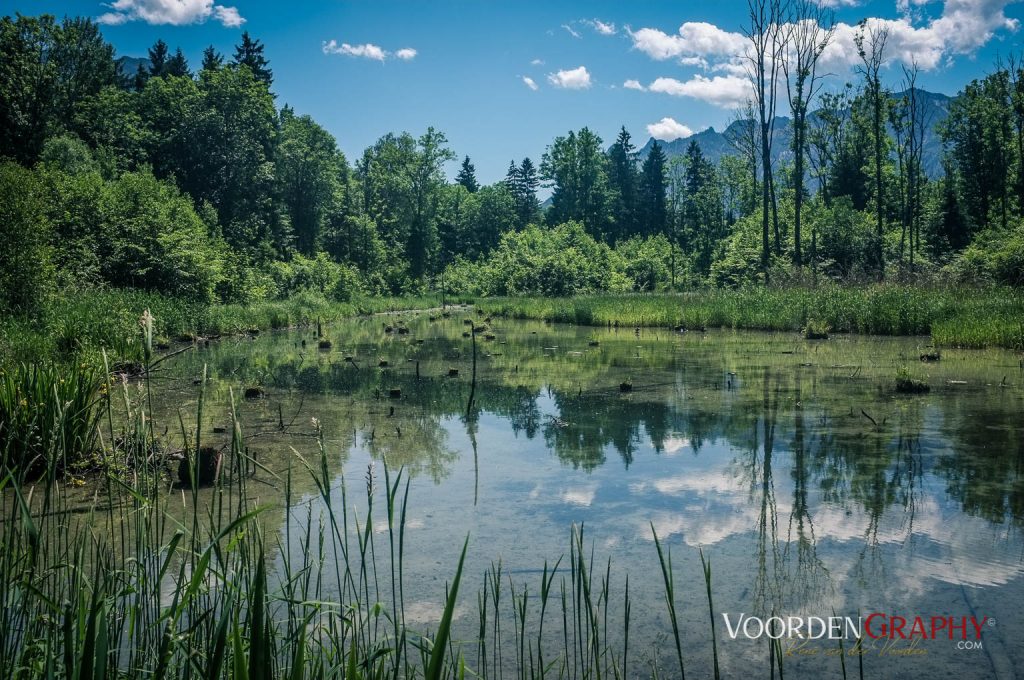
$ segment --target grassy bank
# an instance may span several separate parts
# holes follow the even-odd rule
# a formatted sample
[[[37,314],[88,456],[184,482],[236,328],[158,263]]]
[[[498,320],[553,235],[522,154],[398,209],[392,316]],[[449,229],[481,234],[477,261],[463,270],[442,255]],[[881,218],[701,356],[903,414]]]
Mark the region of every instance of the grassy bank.
[[[701,328],[712,327],[798,332],[809,324],[839,332],[887,335],[932,335],[935,343],[946,347],[1024,349],[1024,292],[1007,288],[969,289],[940,289],[895,285],[877,285],[862,287],[823,287],[816,289],[782,289],[712,290],[679,294],[639,294],[584,296],[571,298],[498,298],[477,300],[478,306],[488,314],[587,325],[604,325]]]
[[[47,305],[46,310],[35,318],[7,318],[0,321],[0,361],[73,360],[87,359],[98,366],[100,349],[105,348],[112,360],[140,360],[142,356],[139,332],[139,320],[144,310],[149,309],[155,319],[154,337],[158,343],[169,343],[204,336],[239,333],[251,330],[266,330],[316,324],[317,318],[326,323],[362,314],[437,307],[441,304],[440,294],[411,297],[361,298],[346,302],[331,301],[321,297],[305,294],[281,301],[269,301],[250,304],[199,304],[158,294],[131,290],[97,290],[64,294]]]

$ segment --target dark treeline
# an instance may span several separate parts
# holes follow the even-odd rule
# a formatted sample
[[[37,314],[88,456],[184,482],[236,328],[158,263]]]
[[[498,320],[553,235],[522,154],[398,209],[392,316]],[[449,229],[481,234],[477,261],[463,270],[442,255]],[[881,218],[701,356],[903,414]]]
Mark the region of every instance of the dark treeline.
[[[857,43],[862,62],[857,81],[836,92],[824,92],[815,64],[831,34],[830,17],[811,3],[797,3],[819,29],[805,33],[767,23],[750,27],[755,87],[732,140],[736,153],[712,164],[694,141],[682,157],[669,159],[656,142],[641,156],[624,128],[610,146],[587,127],[554,139],[540,159],[513,160],[504,181],[481,187],[470,157],[464,157],[455,183],[447,180],[443,167],[456,158],[442,132],[387,134],[355,160],[344,157],[331,134],[309,117],[275,101],[273,73],[261,42],[245,33],[230,56],[208,47],[198,67],[160,40],[135,71],[126,72],[94,22],[82,18],[4,17],[0,25],[0,166],[0,309],[28,314],[43,307],[53,292],[93,286],[137,287],[201,301],[256,301],[308,290],[341,300],[356,294],[400,294],[440,288],[471,294],[553,294],[832,280],[912,279],[942,273],[965,279],[1020,284],[1024,267],[1024,67],[1012,60],[962,90],[939,130],[945,145],[944,175],[932,180],[923,171],[922,151],[928,126],[914,67],[905,68],[898,96],[882,84],[886,34],[863,25]],[[773,116],[788,104],[794,124],[787,162],[773,164]],[[542,208],[537,193],[542,186],[551,189],[550,205]],[[783,55],[756,60],[759,49]]]

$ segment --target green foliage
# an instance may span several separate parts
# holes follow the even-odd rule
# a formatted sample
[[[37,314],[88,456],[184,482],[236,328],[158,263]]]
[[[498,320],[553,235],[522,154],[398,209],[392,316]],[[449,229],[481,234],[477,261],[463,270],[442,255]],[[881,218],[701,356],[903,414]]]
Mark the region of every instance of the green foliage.
[[[347,181],[347,166],[344,156],[338,151],[334,137],[307,116],[296,116],[291,109],[285,107],[280,116],[280,131],[276,151],[275,166],[279,193],[285,203],[297,249],[305,255],[313,255],[321,244],[322,235],[336,192],[337,183]]]
[[[586,127],[577,132],[571,131],[565,137],[557,137],[544,153],[540,168],[541,177],[554,184],[550,207],[547,213],[547,222],[552,225],[575,221],[581,223],[588,234],[595,238],[602,238],[609,233],[612,222],[612,207],[607,174],[608,160],[602,149],[602,139]]]
[[[665,286],[670,279],[670,270],[672,266],[671,245],[665,235],[659,235],[649,239],[633,238],[616,245],[615,251],[621,260],[623,273],[630,279],[632,291],[652,291]]]
[[[992,229],[982,232],[974,242],[964,250],[949,267],[960,281],[987,284],[992,283],[1015,286],[1024,285],[1024,222],[1018,222],[1015,228],[1006,230]]]
[[[476,264],[461,261],[452,267],[446,275],[454,290],[471,294],[502,295],[538,294],[548,296],[559,296],[626,289],[630,286],[620,271],[620,260],[612,249],[591,237],[580,223],[570,222],[548,230],[533,226],[519,232],[505,233],[497,249],[484,260]]]
[[[810,254],[812,265],[825,276],[838,280],[864,278],[874,267],[874,254],[877,248],[877,236],[871,223],[870,215],[862,211],[855,210],[848,197],[836,198],[828,207],[822,207],[809,216],[810,225],[817,233],[816,252]]]
[[[298,254],[289,262],[276,262],[272,264],[272,276],[276,284],[278,298],[287,298],[305,292],[310,292],[333,300],[345,302],[350,300],[361,292],[358,274],[352,267],[335,263],[325,253],[321,252],[311,259]]]
[[[0,249],[0,313],[17,313],[26,314],[38,311],[53,286],[53,269],[50,258],[50,225],[46,217],[46,203],[44,190],[35,174],[11,162],[0,162],[0,241],[3,245]]]
[[[53,130],[59,130],[71,119],[78,99],[98,93],[102,88],[115,82],[116,70],[113,59],[113,48],[103,40],[97,24],[91,19],[66,17],[58,24],[52,15],[32,16],[0,17],[0,148],[3,154],[27,164],[36,161],[48,136]]]
[[[173,184],[159,181],[150,173],[142,171],[125,174],[107,186],[100,202],[100,211],[104,222],[103,240],[100,244],[100,270],[105,280],[113,285],[159,291],[195,300],[212,301],[221,266],[221,246],[209,238],[206,226],[196,213],[191,200],[181,194]]]

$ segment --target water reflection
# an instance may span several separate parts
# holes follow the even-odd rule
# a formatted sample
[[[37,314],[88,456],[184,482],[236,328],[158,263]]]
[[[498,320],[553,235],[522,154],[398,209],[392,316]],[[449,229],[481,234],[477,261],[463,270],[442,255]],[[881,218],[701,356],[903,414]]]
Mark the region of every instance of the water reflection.
[[[840,338],[812,344],[790,334],[640,332],[494,321],[495,340],[478,344],[478,383],[468,411],[472,352],[460,319],[431,321],[409,317],[410,335],[387,335],[375,319],[329,329],[335,349],[321,353],[308,332],[275,333],[252,341],[221,343],[181,357],[170,369],[164,410],[188,409],[198,391],[191,380],[209,364],[208,403],[226,403],[229,391],[260,384],[269,398],[239,405],[246,432],[264,432],[262,465],[278,472],[289,465],[288,450],[310,451],[308,418],[319,417],[339,467],[356,476],[371,459],[405,467],[415,478],[409,541],[427,549],[457,543],[467,530],[473,532],[481,565],[499,557],[526,573],[562,553],[570,523],[584,522],[631,574],[651,574],[651,524],[662,538],[711,551],[722,574],[715,605],[725,611],[756,613],[852,613],[874,609],[963,613],[967,607],[1002,620],[994,635],[1009,641],[1024,632],[1024,618],[1007,604],[1024,595],[1021,531],[1024,520],[1024,379],[1013,356],[1004,353],[944,351],[941,363],[912,368],[927,375],[933,389],[927,396],[899,397],[890,388],[897,368],[916,358],[921,340]],[[739,673],[759,653],[742,651],[723,662]],[[655,612],[661,605],[654,582],[636,592]],[[438,564],[426,559],[420,566],[422,579],[436,579]],[[701,613],[694,611],[689,624],[698,640],[704,634]],[[1024,663],[1024,651],[1006,646],[1010,661]],[[208,427],[224,418],[211,409]],[[656,627],[635,634],[654,640]],[[683,569],[694,570],[693,558],[683,557]]]

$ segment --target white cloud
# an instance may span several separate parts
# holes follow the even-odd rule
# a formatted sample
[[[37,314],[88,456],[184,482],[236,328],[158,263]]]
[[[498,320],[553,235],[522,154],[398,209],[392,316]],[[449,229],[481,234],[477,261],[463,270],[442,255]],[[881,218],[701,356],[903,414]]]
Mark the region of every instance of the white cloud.
[[[536,66],[543,65],[544,63],[545,62],[541,59],[537,58],[530,61],[531,65]]]
[[[597,487],[596,483],[588,485],[568,488],[562,491],[561,496],[562,501],[568,504],[584,507],[588,507],[592,504],[596,495]]]
[[[609,36],[614,35],[617,31],[615,23],[605,22],[595,18],[596,19],[587,19],[581,20],[581,22],[591,27],[598,33],[602,35]]]
[[[746,38],[740,33],[725,31],[712,24],[704,22],[686,22],[680,26],[676,35],[669,35],[658,29],[642,28],[630,34],[634,48],[657,60],[664,60],[672,58],[718,56],[735,56],[743,53],[747,44]]]
[[[751,94],[750,84],[748,80],[741,77],[729,75],[710,78],[698,74],[686,81],[682,81],[672,78],[658,78],[648,86],[648,91],[693,98],[724,108],[735,108],[747,101]]]
[[[339,45],[334,39],[323,43],[322,49],[325,54],[340,54],[348,56],[366,58],[379,61],[384,61],[387,56],[387,52],[377,45],[370,43],[354,45],[343,43]]]
[[[240,16],[238,9],[234,7],[227,7],[218,5],[214,7],[214,15],[225,27],[234,28],[240,27],[246,20]]]
[[[582,37],[571,25],[567,24],[562,24],[562,28],[568,32],[572,37],[579,39]]]
[[[630,79],[623,82],[623,88],[641,91],[643,91],[646,89],[638,80],[634,79]]]
[[[370,43],[352,45],[348,43],[339,43],[334,39],[322,42],[322,50],[324,54],[336,54],[359,58],[364,58],[382,62],[390,58],[408,61],[414,59],[418,54],[417,50],[410,47],[402,48],[392,53],[378,45]]]
[[[908,14],[898,19],[868,18],[867,27],[874,30],[883,29],[888,32],[885,55],[888,62],[916,63],[924,70],[934,69],[947,63],[955,56],[972,54],[991,40],[1001,31],[1013,32],[1019,29],[1019,22],[1006,16],[1005,9],[1014,0],[945,0],[941,15],[922,25],[915,25],[909,9],[937,0],[897,0],[898,9]],[[685,22],[674,35],[655,28],[642,28],[629,32],[634,48],[659,62],[673,58],[683,65],[723,72],[738,78],[745,75],[744,57],[748,48],[748,42],[741,32],[729,32],[707,22]],[[822,67],[837,72],[853,67],[860,61],[855,42],[859,27],[848,23],[838,23],[832,40],[822,56]],[[816,0],[820,5],[834,7],[858,4],[855,0]],[[720,99],[729,99],[723,94]]]
[[[575,69],[557,71],[548,75],[548,81],[555,87],[566,89],[586,89],[590,88],[592,84],[590,75],[585,66],[581,66]]]
[[[235,7],[228,7],[214,4],[213,0],[116,0],[108,5],[112,11],[101,15],[96,19],[99,23],[109,25],[118,25],[137,20],[156,25],[171,25],[180,26],[205,22],[212,17],[227,27],[237,27],[246,22]]]
[[[537,91],[539,88],[536,82],[531,78],[527,76],[522,76],[521,78],[523,83],[529,88],[534,91]]]
[[[127,14],[121,14],[112,12],[108,12],[97,17],[96,21],[101,24],[113,26],[121,25],[127,22],[129,18]]]
[[[648,124],[646,128],[651,137],[663,141],[669,142],[674,140],[691,136],[693,132],[690,128],[685,125],[679,123],[670,117],[665,117],[655,123]]]
[[[860,5],[860,0],[812,0],[815,4],[821,7],[831,9],[838,9],[844,7],[854,7]],[[898,5],[903,0],[897,0]],[[912,0],[916,2],[920,0]]]

